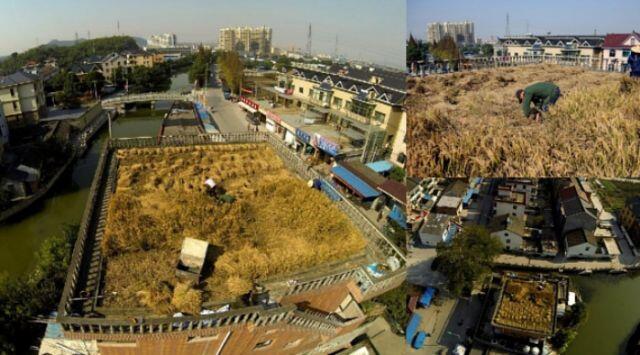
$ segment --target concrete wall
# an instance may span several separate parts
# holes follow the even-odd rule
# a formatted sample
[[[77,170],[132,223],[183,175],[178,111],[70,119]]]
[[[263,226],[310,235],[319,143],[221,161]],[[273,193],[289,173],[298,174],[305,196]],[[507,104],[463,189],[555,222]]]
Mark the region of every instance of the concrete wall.
[[[496,211],[495,215],[498,216],[505,215],[523,217],[525,213],[526,206],[524,204],[512,203],[514,202],[495,201],[495,211]]]
[[[567,248],[567,257],[591,257],[595,255],[596,253],[597,248],[587,243],[582,243],[584,244],[581,244],[570,247]]]
[[[523,238],[519,235],[511,231],[505,230],[494,232],[493,231],[492,235],[499,238],[503,244],[504,248],[507,250],[517,251],[522,250]]]

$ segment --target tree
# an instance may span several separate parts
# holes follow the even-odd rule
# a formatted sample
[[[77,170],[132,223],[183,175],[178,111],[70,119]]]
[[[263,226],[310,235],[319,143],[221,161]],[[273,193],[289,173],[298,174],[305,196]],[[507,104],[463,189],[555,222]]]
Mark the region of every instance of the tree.
[[[452,37],[447,35],[440,41],[434,44],[432,48],[431,47],[431,52],[436,59],[443,61],[454,61],[458,60],[460,56],[458,47],[456,43]]]
[[[389,173],[389,179],[394,180],[400,182],[404,182],[405,177],[406,173],[404,169],[400,168],[401,167],[394,166]]]
[[[415,62],[425,60],[428,52],[428,44],[421,40],[416,40],[411,34],[410,37],[407,41],[407,62]]]
[[[204,86],[206,76],[210,73],[209,69],[214,60],[214,54],[210,51],[205,49],[204,47],[200,46],[197,53],[194,58],[193,63],[189,71],[189,78],[190,82],[196,82],[197,80],[197,85],[200,87]]]
[[[85,91],[89,91],[93,92],[96,91],[98,96],[100,96],[100,93],[105,83],[105,79],[101,72],[96,71],[92,71],[86,75],[83,80],[83,86]]]
[[[486,57],[492,57],[494,53],[494,49],[493,45],[489,44],[483,44],[481,48],[482,55],[483,55]]]
[[[490,272],[494,259],[501,253],[503,246],[499,239],[491,235],[485,228],[478,226],[470,226],[464,228],[462,232],[457,235],[450,244],[443,243],[439,243],[437,247],[438,270],[448,278],[448,288],[451,293],[456,296],[462,295],[463,291],[471,291],[474,283]]]
[[[291,67],[292,64],[291,59],[285,56],[279,56],[275,64],[275,69],[280,72],[281,72],[286,69]]]
[[[77,78],[74,74],[69,72],[65,72],[64,77],[64,81],[62,89],[63,90],[56,93],[56,102],[61,105],[65,109],[71,109],[79,107],[80,103],[78,87],[79,83]]]
[[[221,76],[224,80],[227,86],[230,88],[231,92],[239,94],[241,89],[240,86],[244,76],[244,65],[239,56],[236,52],[222,52],[217,59],[217,63]]]

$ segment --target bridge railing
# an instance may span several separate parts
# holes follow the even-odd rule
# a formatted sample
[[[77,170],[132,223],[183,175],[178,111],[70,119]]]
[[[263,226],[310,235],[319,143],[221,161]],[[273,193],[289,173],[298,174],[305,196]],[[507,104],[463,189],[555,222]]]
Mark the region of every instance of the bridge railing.
[[[124,95],[102,100],[102,105],[106,106],[125,103],[152,101],[194,101],[192,95],[186,94],[187,95],[177,92],[154,92],[152,93],[134,94]]]

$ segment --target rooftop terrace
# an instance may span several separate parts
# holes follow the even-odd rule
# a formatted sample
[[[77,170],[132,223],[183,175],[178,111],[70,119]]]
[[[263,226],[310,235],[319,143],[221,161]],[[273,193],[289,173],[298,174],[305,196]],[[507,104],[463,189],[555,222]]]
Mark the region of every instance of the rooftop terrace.
[[[557,294],[557,284],[552,282],[542,282],[509,278],[504,281],[492,320],[492,324],[501,329],[531,336],[548,336],[552,335],[555,329],[556,306]]]
[[[222,144],[224,145],[158,148],[136,148],[117,151],[118,166],[117,183],[107,212],[107,226],[101,247],[106,256],[105,285],[107,294],[116,296],[105,299],[104,306],[127,307],[147,307],[158,313],[179,311],[197,313],[202,302],[236,297],[251,290],[255,280],[352,256],[365,248],[365,241],[360,233],[323,193],[307,187],[306,183],[291,173],[267,144]],[[174,273],[184,236],[209,241],[214,253],[212,264],[204,270],[204,283],[199,287],[184,284]],[[204,181],[210,177],[237,201],[231,203],[222,203],[207,195]]]

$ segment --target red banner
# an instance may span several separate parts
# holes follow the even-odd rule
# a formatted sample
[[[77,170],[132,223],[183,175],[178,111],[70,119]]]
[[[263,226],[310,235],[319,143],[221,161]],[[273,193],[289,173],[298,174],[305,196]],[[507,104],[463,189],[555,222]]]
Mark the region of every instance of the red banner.
[[[258,110],[260,105],[247,98],[243,96],[240,96],[240,101],[244,103],[250,107],[256,110]]]
[[[281,123],[281,118],[276,114],[272,112],[268,111],[266,111],[266,117],[279,124]]]

